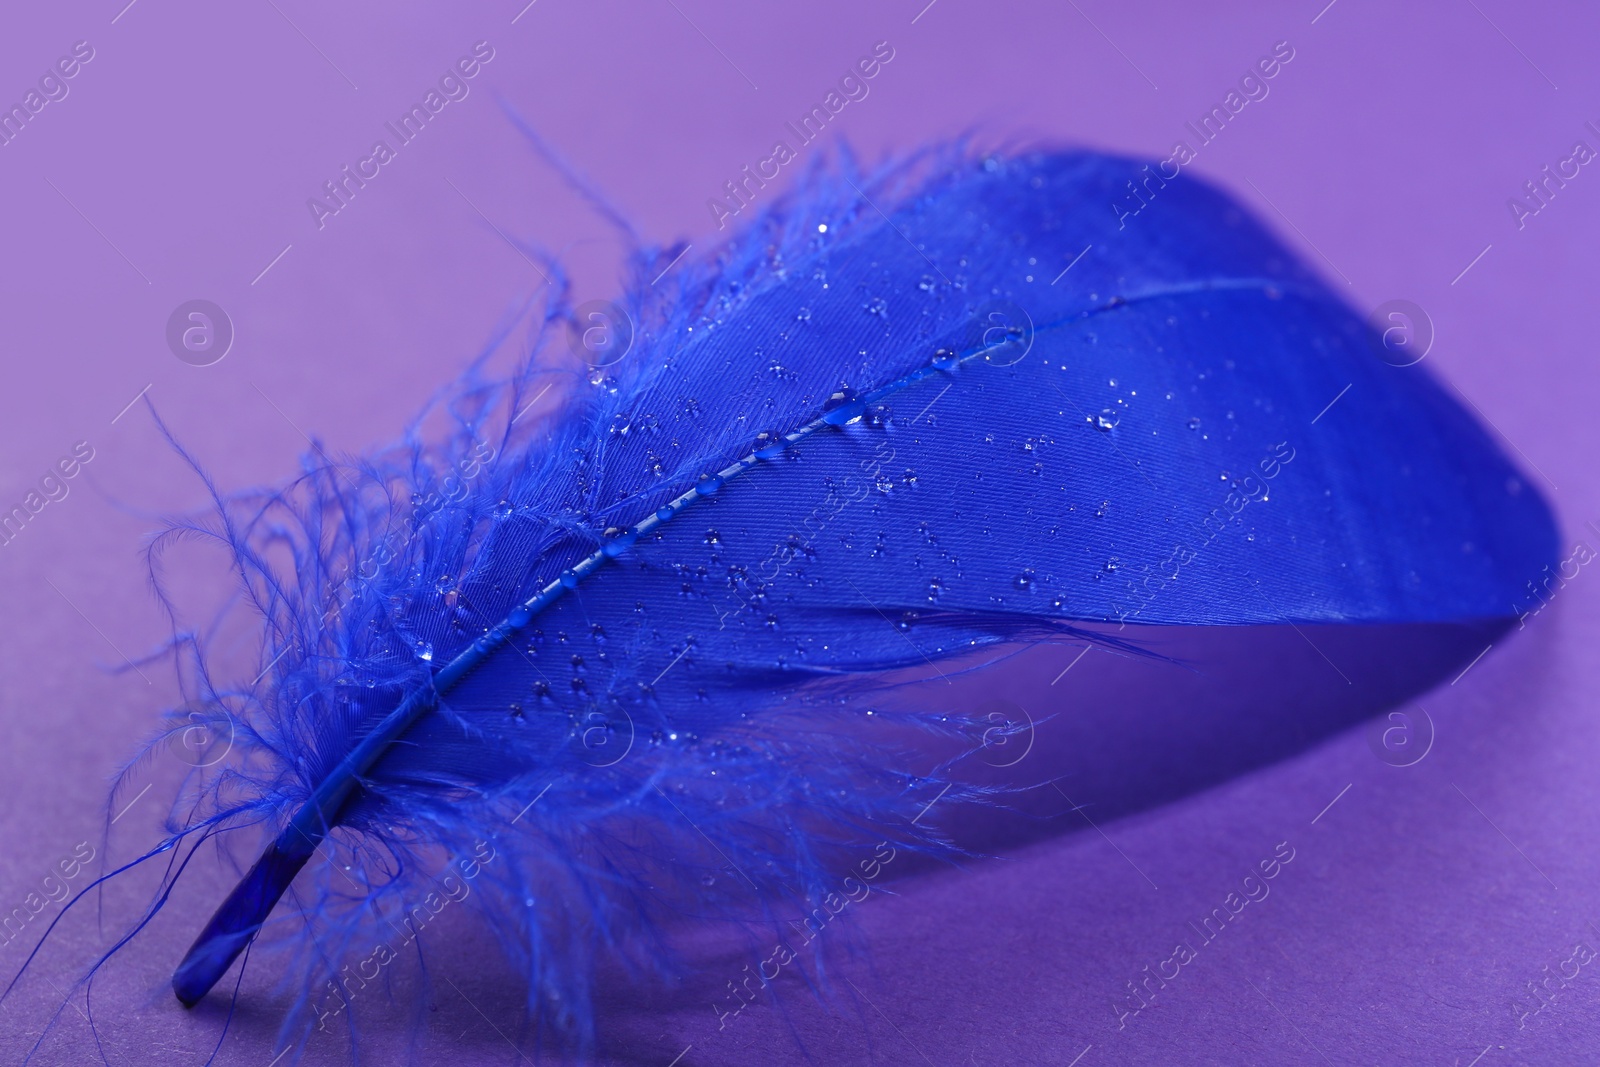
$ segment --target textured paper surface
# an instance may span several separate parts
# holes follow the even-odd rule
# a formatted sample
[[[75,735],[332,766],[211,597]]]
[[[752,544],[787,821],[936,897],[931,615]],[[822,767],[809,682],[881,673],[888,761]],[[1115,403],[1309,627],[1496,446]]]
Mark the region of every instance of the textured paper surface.
[[[138,551],[160,514],[201,504],[201,491],[133,400],[143,389],[224,487],[280,480],[314,433],[333,451],[381,442],[469,355],[538,277],[498,231],[567,252],[576,263],[579,300],[609,298],[614,238],[525,146],[495,105],[498,92],[605,189],[648,236],[714,247],[719,214],[707,203],[762,159],[880,41],[894,55],[828,125],[869,155],[974,128],[1162,158],[1282,40],[1294,54],[1190,164],[1249,204],[1363,310],[1403,298],[1425,309],[1437,337],[1427,360],[1490,419],[1561,514],[1565,540],[1600,548],[1592,295],[1600,194],[1573,143],[1600,148],[1595,16],[1559,5],[1417,4],[1400,13],[1351,0],[1312,5],[908,4],[535,3],[314,7],[289,0],[226,6],[118,0],[10,10],[0,42],[0,104],[20,103],[51,72],[40,107],[1,150],[0,341],[7,381],[0,424],[0,508],[18,504],[81,441],[94,455],[0,554],[8,610],[0,632],[0,913],[52,895],[82,842],[98,850],[109,817],[120,857],[156,839],[163,769],[157,760],[107,807],[106,782],[174,692],[166,667],[124,665],[166,636]],[[1173,744],[1137,743],[1140,711],[1169,687],[1151,668],[1101,655],[1032,651],[996,694],[1072,723],[1102,715],[1132,736],[1083,779],[1092,826],[1061,797],[1047,831],[967,870],[911,873],[849,909],[871,952],[836,978],[827,1010],[796,986],[720,1025],[716,1009],[745,959],[709,946],[696,978],[670,993],[602,990],[604,1052],[614,1064],[802,1063],[820,1063],[1055,1064],[1571,1063],[1595,1047],[1598,990],[1575,945],[1598,948],[1594,703],[1600,581],[1584,566],[1544,609],[1421,699],[1436,733],[1426,757],[1405,768],[1378,759],[1363,725],[1246,774],[1189,775]],[[225,886],[226,874],[200,860],[180,900],[96,981],[91,1009],[109,1062],[203,1063],[218,1039],[223,1005],[184,1013],[166,992],[170,969]],[[476,933],[457,922],[426,943],[436,980],[414,1052],[421,1063],[508,1064],[538,1057],[537,1037],[517,1031],[517,995]],[[1367,687],[1379,658],[1353,649],[1330,665],[1291,634],[1218,670],[1240,692],[1293,679],[1278,713],[1338,718],[1339,690]],[[101,940],[87,920],[69,925],[0,1011],[0,1060],[19,1062]],[[479,40],[494,51],[465,87],[331,216],[306,206],[378,141]],[[236,334],[220,362],[194,367],[168,349],[168,317],[194,298],[223,308]],[[266,1065],[280,1052],[268,986],[242,1003],[216,1062]],[[63,1011],[36,1062],[75,1065],[96,1059],[81,993]],[[1192,930],[1284,843],[1294,855],[1211,941]],[[1184,723],[1225,751],[1241,721],[1219,697],[1150,726]],[[227,579],[194,554],[174,585],[199,597]],[[50,902],[0,954],[10,972],[58,906]],[[1134,1015],[1129,989],[1148,968],[1174,976]],[[107,930],[128,919],[139,898],[115,887],[107,895]],[[304,1062],[345,1063],[342,1040],[319,1034]],[[404,1055],[402,1037],[368,1034],[379,1061]],[[68,78],[54,65],[83,40],[93,52]],[[1271,747],[1254,724],[1237,744]]]

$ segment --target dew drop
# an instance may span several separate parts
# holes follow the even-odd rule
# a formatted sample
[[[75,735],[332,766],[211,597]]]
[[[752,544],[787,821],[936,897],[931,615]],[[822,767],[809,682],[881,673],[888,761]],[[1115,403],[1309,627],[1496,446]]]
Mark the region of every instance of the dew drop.
[[[865,402],[855,397],[853,391],[846,386],[832,393],[821,420],[831,426],[843,426],[860,418],[867,408]]]
[[[786,448],[786,442],[783,436],[775,431],[767,431],[759,434],[756,439],[755,456],[763,460],[772,460],[778,458]]]
[[[955,370],[959,363],[959,359],[955,350],[947,347],[941,347],[933,353],[932,362],[933,366],[940,370],[951,371]]]
[[[694,490],[699,496],[708,497],[717,493],[724,484],[724,480],[721,476],[713,474],[702,475]]]
[[[603,545],[602,551],[607,558],[616,558],[636,543],[639,536],[637,530],[630,528],[619,533]]]

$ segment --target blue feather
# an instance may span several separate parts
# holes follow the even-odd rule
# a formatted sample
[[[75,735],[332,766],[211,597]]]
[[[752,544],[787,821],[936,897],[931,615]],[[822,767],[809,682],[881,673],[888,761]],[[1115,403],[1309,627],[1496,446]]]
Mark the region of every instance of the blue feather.
[[[888,673],[1007,643],[1052,640],[1136,645],[1128,625],[1429,622],[1502,618],[1555,549],[1550,512],[1496,445],[1423,368],[1389,366],[1361,318],[1226,196],[1187,175],[1164,182],[1136,218],[1112,206],[1150,172],[1127,160],[1079,152],[980,158],[947,148],[869,173],[845,155],[756,219],[712,260],[672,264],[680,249],[637,247],[625,303],[634,342],[620,362],[574,373],[560,351],[571,311],[557,263],[523,370],[498,382],[479,363],[437,403],[454,427],[444,442],[427,440],[420,418],[397,447],[336,469],[319,460],[281,492],[217,501],[225,520],[196,527],[229,545],[266,628],[259,683],[202,692],[239,737],[234,759],[192,785],[199,808],[182,833],[204,838],[261,826],[272,843],[200,935],[173,980],[180,1001],[198,1002],[261,931],[286,928],[301,947],[299,1008],[320,1010],[345,949],[452,871],[480,879],[476,902],[528,983],[527,1008],[582,1047],[593,1041],[589,988],[598,959],[617,957],[642,973],[670,968],[662,923],[681,912],[771,921],[826,894],[840,855],[874,841],[923,852],[948,851],[935,819],[910,821],[931,799],[982,800],[954,765],[924,766],[894,721],[959,735],[970,723],[885,712],[875,694]],[[556,413],[522,415],[554,382]]]

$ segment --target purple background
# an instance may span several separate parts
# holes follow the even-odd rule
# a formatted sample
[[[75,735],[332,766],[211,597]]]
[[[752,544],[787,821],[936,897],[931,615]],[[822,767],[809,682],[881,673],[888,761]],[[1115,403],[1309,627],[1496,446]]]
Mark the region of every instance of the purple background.
[[[96,458],[0,555],[7,607],[0,645],[0,913],[21,905],[78,841],[100,842],[107,777],[173,697],[167,670],[108,672],[166,635],[137,552],[156,516],[203,500],[141,406],[111,421],[145,386],[167,420],[226,487],[282,479],[313,431],[339,450],[385,440],[538,278],[486,221],[571,255],[581,299],[610,297],[617,242],[511,131],[492,98],[499,91],[611,194],[649,238],[715,245],[707,202],[881,39],[896,55],[834,126],[870,156],[973,126],[1159,157],[1276,41],[1289,40],[1296,58],[1194,164],[1258,211],[1360,308],[1403,297],[1428,309],[1438,336],[1428,363],[1478,405],[1552,497],[1566,533],[1600,548],[1595,406],[1593,277],[1600,183],[1587,167],[1519,232],[1505,201],[1600,122],[1599,15],[1570,4],[1515,5],[1501,0],[1382,5],[1363,0],[1285,4],[933,3],[716,4],[704,0],[502,3],[316,5],[102,0],[13,8],[0,35],[0,102],[11,103],[80,39],[96,56],[0,155],[0,347],[7,372],[0,430],[0,510],[11,507],[75,441],[88,440]],[[1600,982],[1588,967],[1520,1030],[1510,1002],[1583,941],[1600,948],[1593,695],[1600,680],[1600,580],[1586,570],[1542,613],[1424,701],[1438,731],[1432,752],[1408,769],[1377,760],[1362,729],[1198,795],[1090,829],[1084,821],[996,861],[908,878],[852,910],[873,949],[825,1011],[802,994],[750,1008],[721,1033],[707,1002],[736,963],[680,996],[611,994],[605,1041],[616,1062],[724,1064],[801,1061],[790,1026],[823,1064],[1568,1063],[1596,1048]],[[169,914],[104,973],[92,1002],[109,1062],[202,1063],[220,1030],[216,1007],[185,1014],[165,991],[171,966],[221,889],[221,873],[204,865]],[[466,925],[429,946],[459,990],[438,984],[416,1053],[422,1063],[517,1063],[515,995]],[[496,57],[446,111],[319,232],[304,204],[480,38]],[[1272,888],[1120,1032],[1111,1003],[1282,840],[1297,851]],[[0,1060],[18,1062],[99,940],[90,923],[77,923],[0,1009]],[[239,336],[222,362],[198,369],[173,358],[162,333],[173,307],[199,296],[225,307]],[[1142,667],[1095,652],[1031,706],[1062,715],[1151,685]],[[167,767],[155,760],[113,804],[122,856],[155,840]],[[267,1065],[277,1049],[265,990],[229,1035],[217,1062]],[[82,1064],[94,1055],[80,994],[38,1060]],[[1005,681],[1018,698],[1066,665],[1061,650],[1042,650]],[[176,584],[200,597],[225,581],[203,552]],[[107,930],[126,922],[138,897],[133,885],[107,895]],[[1258,674],[1318,671],[1317,661],[1263,653]],[[343,1063],[343,1045],[322,1036],[305,1061]],[[0,947],[7,973],[22,961],[21,942]]]

